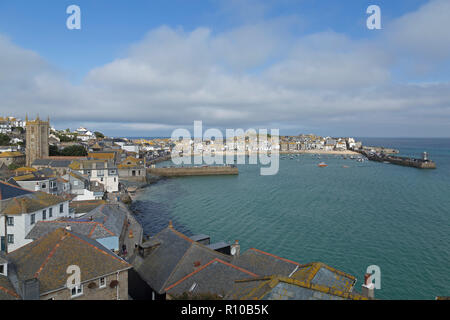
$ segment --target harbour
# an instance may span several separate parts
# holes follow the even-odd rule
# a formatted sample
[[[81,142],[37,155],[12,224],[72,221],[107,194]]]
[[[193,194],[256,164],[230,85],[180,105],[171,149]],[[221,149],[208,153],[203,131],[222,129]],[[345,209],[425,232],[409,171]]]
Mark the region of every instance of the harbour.
[[[257,166],[247,165],[238,165],[240,175],[199,177],[193,176],[180,179],[164,179],[142,191],[131,206],[137,212],[136,217],[143,226],[146,234],[156,234],[172,220],[176,228],[189,235],[204,233],[211,235],[212,241],[232,242],[239,238],[243,250],[253,247],[261,247],[274,254],[301,262],[321,261],[353,274],[362,274],[369,265],[375,264],[380,266],[382,274],[382,288],[376,292],[379,299],[434,299],[435,295],[444,294],[447,290],[444,284],[450,281],[445,267],[448,263],[448,208],[450,203],[445,191],[450,189],[449,161],[450,157],[450,139],[367,139],[369,145],[384,145],[398,148],[402,156],[419,154],[426,148],[438,165],[436,170],[412,170],[402,166],[390,166],[381,162],[369,161],[360,162],[355,158],[333,155],[300,154],[291,159],[288,154],[280,164],[279,175],[260,177]],[[321,169],[316,165],[324,160],[329,166]]]
[[[424,151],[422,158],[414,158],[410,157],[394,156],[383,153],[378,153],[367,151],[361,150],[363,151],[358,151],[369,160],[378,162],[387,163],[404,166],[417,168],[420,169],[436,169],[436,163],[428,158],[428,154]]]
[[[200,176],[223,175],[238,175],[239,171],[237,167],[233,165],[212,166],[208,166],[204,166],[174,167],[176,166],[168,167],[148,168],[147,170],[148,174],[153,175],[167,177],[194,176]]]

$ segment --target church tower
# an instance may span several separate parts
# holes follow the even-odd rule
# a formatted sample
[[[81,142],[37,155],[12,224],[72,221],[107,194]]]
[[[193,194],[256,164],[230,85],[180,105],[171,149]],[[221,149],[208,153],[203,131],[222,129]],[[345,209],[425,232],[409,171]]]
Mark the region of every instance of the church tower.
[[[26,165],[29,166],[37,159],[45,158],[49,156],[49,145],[48,141],[49,135],[49,129],[50,121],[43,121],[39,119],[38,115],[35,120],[26,121]]]

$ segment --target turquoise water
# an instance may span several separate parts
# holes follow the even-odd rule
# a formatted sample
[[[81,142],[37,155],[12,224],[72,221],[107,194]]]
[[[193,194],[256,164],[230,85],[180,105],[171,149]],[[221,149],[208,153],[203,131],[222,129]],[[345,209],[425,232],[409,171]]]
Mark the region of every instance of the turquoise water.
[[[383,299],[433,299],[438,295],[450,295],[450,218],[450,139],[362,139],[365,145],[381,145],[400,149],[402,154],[419,156],[425,149],[438,166],[437,170],[423,170],[373,162],[360,163],[332,156],[323,156],[319,159],[311,155],[302,155],[293,159],[280,160],[280,170],[276,176],[261,176],[257,165],[239,165],[239,176],[191,177],[165,179],[147,188],[133,205],[147,234],[153,235],[167,225],[171,218],[176,228],[188,234],[206,233],[210,235],[214,241],[239,239],[243,250],[253,247],[302,263],[321,261],[358,277],[358,290],[368,265],[378,265],[381,270],[381,289],[376,291],[376,297]],[[325,168],[316,167],[320,161],[325,161],[329,166]]]

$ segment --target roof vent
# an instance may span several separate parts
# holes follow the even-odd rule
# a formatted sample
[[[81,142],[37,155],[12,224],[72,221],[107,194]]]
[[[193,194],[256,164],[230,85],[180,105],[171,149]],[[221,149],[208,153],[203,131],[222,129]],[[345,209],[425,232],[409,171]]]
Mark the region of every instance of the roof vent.
[[[231,255],[235,256],[239,256],[240,252],[240,245],[238,240],[235,240],[235,243],[231,245]]]

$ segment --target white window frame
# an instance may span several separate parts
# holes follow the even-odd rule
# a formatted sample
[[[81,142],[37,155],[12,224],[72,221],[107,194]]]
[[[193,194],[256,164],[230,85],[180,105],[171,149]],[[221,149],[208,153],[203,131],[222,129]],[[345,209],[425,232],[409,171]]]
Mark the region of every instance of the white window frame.
[[[99,288],[105,288],[106,286],[106,277],[101,277],[99,280]],[[104,282],[102,286],[102,280],[103,278],[103,282]]]
[[[83,284],[79,284],[81,285],[75,286],[70,290],[71,294],[71,298],[75,298],[80,296],[83,295]],[[75,294],[73,294],[73,290],[75,290]]]

